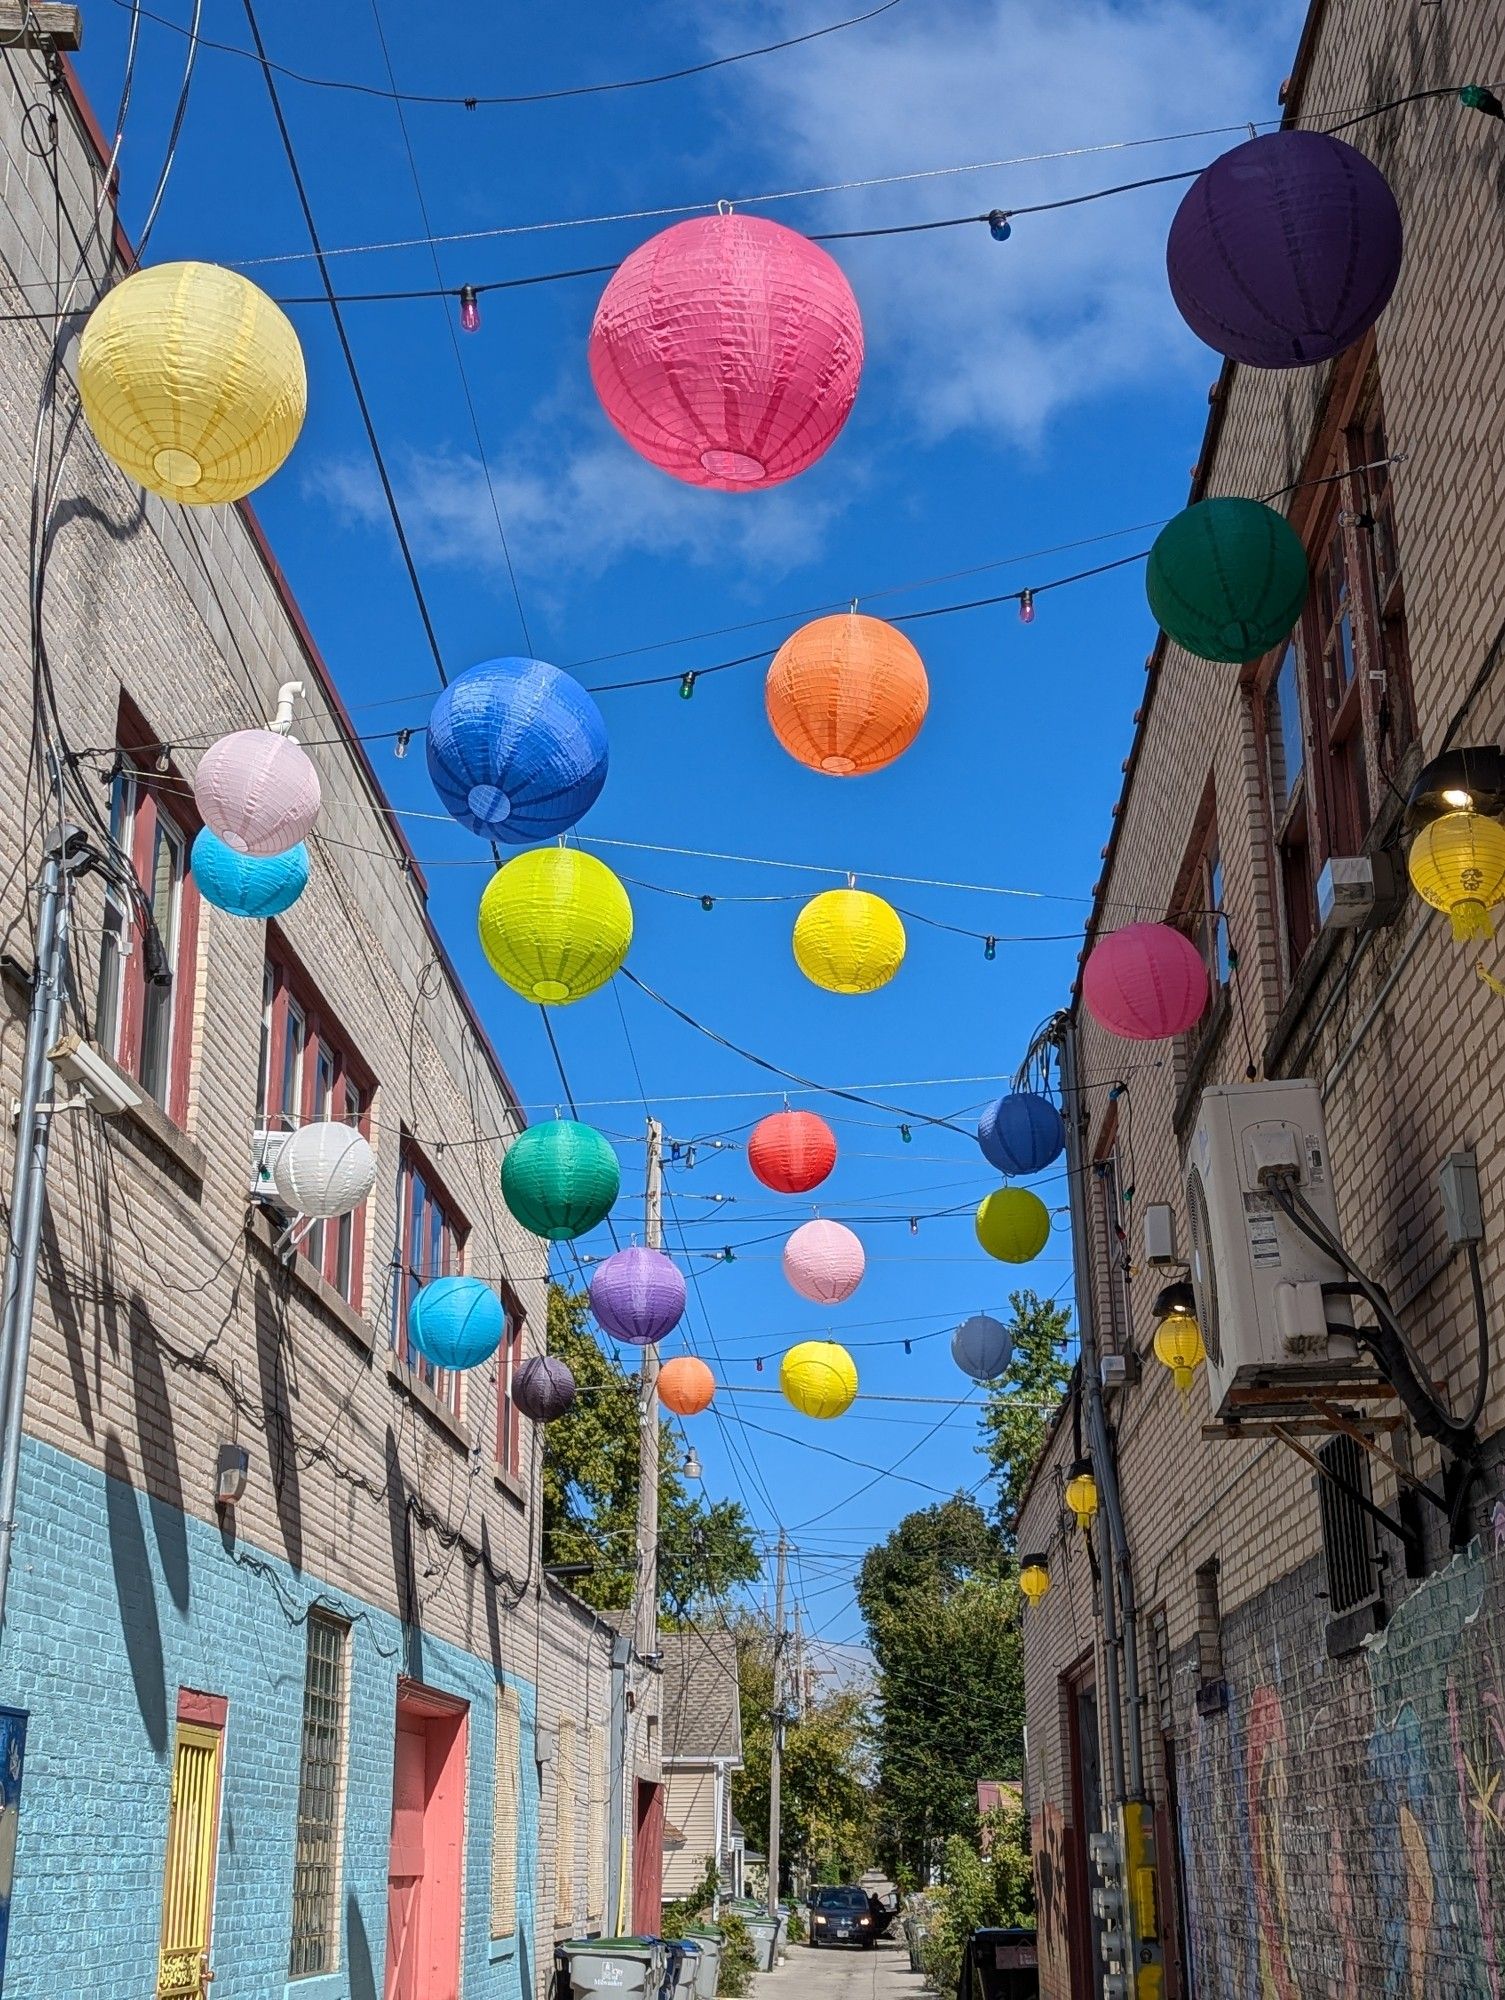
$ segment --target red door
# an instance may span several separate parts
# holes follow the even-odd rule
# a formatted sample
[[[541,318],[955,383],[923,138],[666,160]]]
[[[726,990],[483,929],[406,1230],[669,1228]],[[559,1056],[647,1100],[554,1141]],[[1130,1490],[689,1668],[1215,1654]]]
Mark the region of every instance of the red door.
[[[664,1789],[661,1785],[638,1780],[636,1787],[635,1834],[633,1856],[633,1924],[636,1935],[658,1935],[662,1913],[662,1872],[664,1805]]]
[[[466,1704],[405,1681],[399,1683],[394,1752],[393,1802],[389,1873],[385,2000],[459,2000],[467,1719]]]

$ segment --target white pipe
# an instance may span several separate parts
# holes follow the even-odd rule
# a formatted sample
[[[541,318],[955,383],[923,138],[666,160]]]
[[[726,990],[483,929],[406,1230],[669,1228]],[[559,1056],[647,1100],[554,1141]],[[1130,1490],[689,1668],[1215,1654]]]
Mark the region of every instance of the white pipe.
[[[295,680],[283,684],[279,687],[276,714],[270,727],[274,732],[285,736],[289,735],[294,717],[294,703],[304,692],[304,682]]]

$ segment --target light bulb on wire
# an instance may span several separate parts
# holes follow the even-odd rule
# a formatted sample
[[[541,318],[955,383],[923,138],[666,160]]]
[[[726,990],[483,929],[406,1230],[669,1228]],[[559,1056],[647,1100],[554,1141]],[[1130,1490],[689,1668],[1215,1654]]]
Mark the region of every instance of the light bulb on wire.
[[[1036,618],[1033,589],[1025,588],[1020,595],[1018,616],[1021,623],[1025,625],[1032,625]]]
[[[460,322],[462,329],[468,333],[473,333],[479,330],[481,322],[481,315],[476,287],[467,284],[460,289]]]

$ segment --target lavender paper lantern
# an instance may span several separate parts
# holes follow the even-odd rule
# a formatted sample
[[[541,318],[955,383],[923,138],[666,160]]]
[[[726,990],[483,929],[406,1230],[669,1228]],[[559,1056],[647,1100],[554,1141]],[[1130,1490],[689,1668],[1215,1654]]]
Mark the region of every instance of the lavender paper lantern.
[[[968,1318],[953,1332],[951,1344],[952,1359],[962,1372],[976,1381],[985,1382],[997,1380],[1009,1368],[1013,1350],[1013,1337],[1009,1328],[991,1316],[979,1314]]]
[[[600,1326],[615,1338],[630,1345],[649,1346],[665,1338],[679,1322],[686,1307],[686,1281],[674,1262],[660,1251],[634,1246],[613,1253],[598,1265],[589,1284],[590,1306]]]
[[[1219,157],[1197,178],[1180,204],[1169,234],[1166,260],[1173,299],[1187,324],[1217,352],[1238,361],[1273,370],[1322,363],[1345,351],[1375,323],[1395,288],[1402,255],[1402,223],[1395,199],[1383,174],[1366,156],[1339,139],[1313,131],[1286,130],[1251,139]]]
[[[572,1372],[563,1360],[556,1356],[542,1355],[525,1360],[515,1371],[512,1384],[512,1399],[517,1408],[533,1422],[547,1423],[564,1415],[575,1402],[576,1384]]]
[[[305,752],[289,737],[269,728],[234,732],[213,743],[201,756],[193,780],[194,799],[205,824],[236,853],[263,857],[287,851],[308,836],[321,806],[318,773]]]
[[[786,1242],[782,1258],[784,1274],[797,1293],[814,1302],[827,1305],[839,1303],[851,1296],[860,1283],[865,1271],[865,1254],[859,1238],[849,1229],[836,1222],[818,1218],[799,1227]]]

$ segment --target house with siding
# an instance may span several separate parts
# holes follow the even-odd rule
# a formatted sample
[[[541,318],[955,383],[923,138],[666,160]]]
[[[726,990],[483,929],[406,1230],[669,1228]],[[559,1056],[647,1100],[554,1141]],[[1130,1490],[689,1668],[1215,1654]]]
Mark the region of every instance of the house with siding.
[[[1462,944],[1407,885],[1406,800],[1423,765],[1446,749],[1499,746],[1505,726],[1505,243],[1500,224],[1500,124],[1460,100],[1458,86],[1500,75],[1499,10],[1464,5],[1441,22],[1402,0],[1314,0],[1280,105],[1286,122],[1322,128],[1344,106],[1344,137],[1382,166],[1406,232],[1399,286],[1373,331],[1329,365],[1268,372],[1227,362],[1215,376],[1190,496],[1273,496],[1306,548],[1312,587],[1291,638],[1246,666],[1217,667],[1162,637],[1125,702],[1126,773],[1095,890],[1086,946],[1134,919],[1176,924],[1204,956],[1212,1003],[1191,1031],[1153,1048],[1113,1037],[1072,997],[1078,1075],[1063,1108],[1081,1145],[1072,1176],[1080,1316],[1096,1337],[1125,1532],[1121,1555],[1108,1544],[1105,1511],[1085,1534],[1065,1506],[1065,1486],[1090,1441],[1080,1373],[1022,1502],[1017,1545],[1045,1563],[1050,1587],[1024,1616],[1028,1764],[1044,2000],[1136,1989],[1105,1985],[1105,1914],[1141,1925],[1155,1990],[1170,1996],[1476,1995],[1500,1990],[1504,1906],[1505,1400],[1498,1329],[1505,1314],[1505,1055],[1496,942]],[[1326,1390],[1294,1391],[1281,1363],[1237,1405],[1210,1398],[1206,1364],[1183,1396],[1153,1350],[1161,1286],[1190,1276],[1212,1359],[1251,1335],[1230,1283],[1211,1288],[1202,1127],[1208,1093],[1297,1081],[1326,1136],[1302,1172],[1331,1191],[1337,1240],[1406,1333],[1425,1392],[1454,1413],[1479,1412],[1466,1469],[1366,1365],[1331,1369]],[[1345,914],[1324,893],[1329,862],[1370,862],[1370,906]],[[1480,1186],[1479,1299],[1470,1276],[1469,1220],[1448,1193],[1464,1159]],[[1242,1212],[1251,1260],[1269,1254],[1269,1203],[1254,1189]],[[1122,1886],[1126,1804],[1133,1812],[1131,1900],[1116,1906],[1098,1892]]]
[[[52,1118],[38,1293],[24,1400],[14,1549],[0,1653],[8,1805],[19,1802],[5,1972],[9,2000],[152,1992],[161,2000],[408,2000],[461,1990],[478,2000],[530,2000],[549,1986],[556,1937],[658,1899],[659,1847],[635,1836],[658,1790],[656,1677],[591,1610],[542,1575],[539,1438],[512,1400],[514,1370],[545,1345],[547,1255],[500,1201],[499,1162],[525,1121],[504,1062],[428,913],[426,882],[250,505],[184,509],[143,494],[102,456],[77,414],[70,318],[40,469],[32,450],[49,371],[59,261],[85,306],[131,265],[131,246],[109,226],[111,154],[67,61],[41,42],[9,49],[0,77],[0,308],[0,757],[0,1094],[18,1095],[43,847],[60,817],[77,823],[65,1025],[136,1101],[112,1118],[86,1106]],[[215,738],[271,719],[283,692],[322,785],[307,890],[273,925],[229,916],[200,897],[191,869],[195,762]],[[318,1117],[355,1124],[375,1151],[378,1178],[363,1205],[290,1241],[257,1185],[266,1141]],[[481,1276],[504,1301],[506,1332],[494,1358],[462,1376],[432,1366],[408,1342],[406,1308],[417,1287],[445,1269]],[[38,620],[29,515],[38,480],[54,494]],[[216,1504],[226,1465],[244,1473],[232,1505]]]
[[[741,1893],[742,1844],[731,1806],[731,1775],[742,1768],[743,1754],[737,1648],[733,1635],[693,1631],[661,1634],[663,1746],[666,1827],[662,1891],[665,1901],[688,1894],[704,1877],[708,1862],[716,1867],[722,1893]]]

